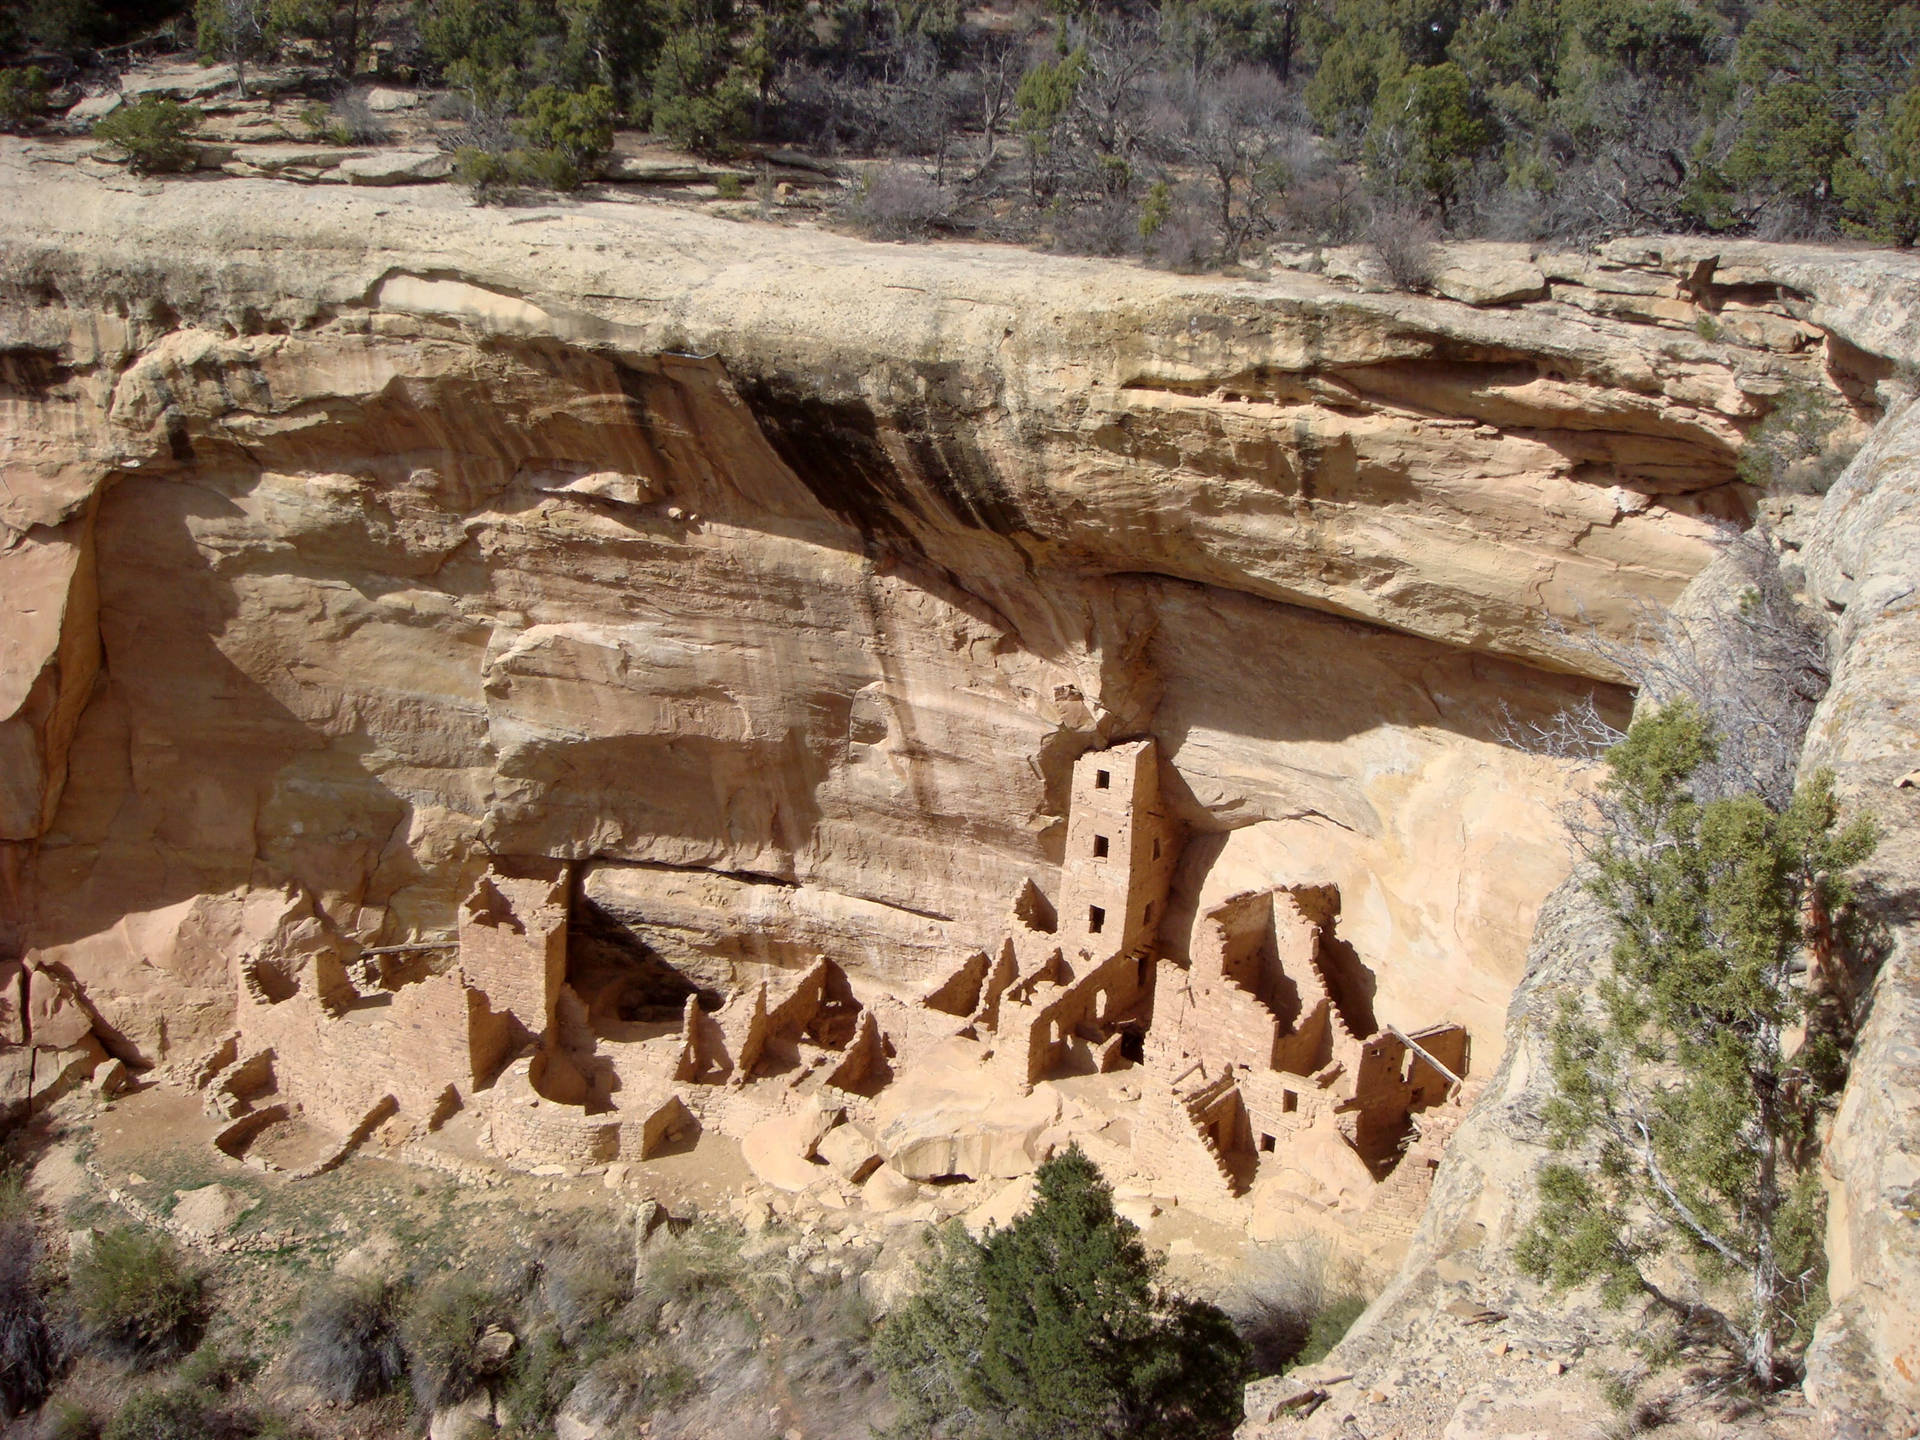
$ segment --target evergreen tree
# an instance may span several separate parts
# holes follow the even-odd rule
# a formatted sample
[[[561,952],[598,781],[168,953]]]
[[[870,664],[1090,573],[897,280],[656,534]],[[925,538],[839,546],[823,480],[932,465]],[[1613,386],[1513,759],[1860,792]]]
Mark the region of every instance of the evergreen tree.
[[[1757,1384],[1772,1389],[1787,1374],[1781,1351],[1803,1341],[1824,1300],[1817,1122],[1840,1084],[1844,1018],[1823,1011],[1804,961],[1808,916],[1831,917],[1847,900],[1844,874],[1874,848],[1870,822],[1839,827],[1830,776],[1814,776],[1778,811],[1753,794],[1702,797],[1700,779],[1718,755],[1713,729],[1692,704],[1679,701],[1638,722],[1608,756],[1610,775],[1601,789],[1603,832],[1591,851],[1592,886],[1616,927],[1611,972],[1600,981],[1597,1018],[1566,1005],[1551,1034],[1551,1071],[1556,1093],[1545,1115],[1557,1145],[1589,1147],[1594,1164],[1554,1163],[1542,1172],[1540,1209],[1520,1248],[1521,1264],[1559,1289],[1596,1280],[1610,1304],[1645,1297],[1675,1313],[1693,1335],[1733,1352]],[[1703,1283],[1697,1295],[1670,1295],[1652,1279],[1654,1259],[1676,1247],[1694,1259]]]
[[[1456,64],[1448,63],[1405,70],[1381,84],[1375,97],[1373,121],[1367,133],[1365,151],[1369,170],[1388,192],[1415,191],[1440,209],[1443,216],[1470,174],[1476,157],[1490,145],[1493,133],[1476,107],[1466,75]]]
[[[722,154],[749,133],[752,110],[751,81],[739,64],[733,0],[666,0],[663,27],[666,35],[653,71],[651,99],[654,130],[701,154]]]
[[[1136,1227],[1115,1213],[1110,1189],[1077,1145],[1040,1167],[1032,1209],[1012,1225],[975,1242],[955,1225],[942,1233],[917,1295],[884,1322],[874,1352],[902,1408],[900,1434],[974,1440],[1202,1440],[1229,1435],[1240,1417],[1248,1351],[1219,1309],[1174,1295],[1159,1286],[1160,1263],[1142,1245]]]
[[[1839,211],[1838,181],[1859,123],[1872,109],[1913,84],[1912,59],[1920,34],[1920,12],[1907,0],[1768,0],[1742,32],[1735,59],[1735,72],[1742,89],[1725,166],[1729,180],[1771,203],[1804,229],[1831,221]]]

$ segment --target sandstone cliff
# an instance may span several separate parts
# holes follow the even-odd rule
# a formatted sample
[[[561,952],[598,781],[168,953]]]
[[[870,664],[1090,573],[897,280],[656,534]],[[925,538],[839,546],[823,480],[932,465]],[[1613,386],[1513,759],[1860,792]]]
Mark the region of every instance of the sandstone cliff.
[[[581,899],[658,955],[710,977],[827,951],[884,982],[923,983],[933,960],[991,939],[1019,882],[1058,866],[1070,765],[1090,745],[1150,733],[1168,762],[1167,801],[1192,836],[1160,943],[1180,958],[1197,911],[1252,884],[1337,885],[1343,937],[1377,973],[1382,1021],[1463,1023],[1489,1071],[1538,910],[1567,868],[1554,817],[1567,774],[1504,743],[1502,709],[1536,718],[1593,691],[1618,716],[1628,697],[1564,623],[1626,634],[1641,603],[1671,601],[1706,561],[1713,524],[1749,513],[1734,467],[1742,436],[1784,392],[1821,386],[1876,422],[1881,380],[1920,349],[1911,261],[1786,247],[1633,242],[1592,257],[1526,257],[1537,299],[1494,305],[1370,292],[1318,273],[1196,278],[964,244],[905,248],[613,202],[478,212],[445,191],[315,191],[259,179],[156,184],[89,178],[58,145],[0,146],[0,462],[0,950],[76,987],[102,1040],[135,1063],[192,1056],[230,1024],[229,958],[293,887],[336,934],[366,944],[441,933],[488,854],[579,860]]]

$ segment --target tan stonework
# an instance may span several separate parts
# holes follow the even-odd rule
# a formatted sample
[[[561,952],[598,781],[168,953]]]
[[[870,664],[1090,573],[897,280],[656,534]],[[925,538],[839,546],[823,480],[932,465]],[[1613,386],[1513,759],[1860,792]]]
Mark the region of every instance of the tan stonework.
[[[293,895],[269,938],[233,962],[239,1027],[195,1073],[237,1154],[282,1120],[316,1124],[341,1137],[326,1165],[384,1126],[403,1142],[472,1109],[478,1142],[512,1164],[575,1168],[651,1158],[713,1130],[741,1141],[748,1166],[776,1190],[811,1186],[838,1156],[859,1173],[886,1164],[906,1179],[1018,1177],[1073,1139],[1156,1188],[1249,1224],[1283,1191],[1379,1235],[1405,1238],[1459,1110],[1469,1044],[1457,1025],[1405,1034],[1375,1022],[1372,973],[1335,933],[1341,897],[1331,884],[1247,890],[1203,910],[1179,964],[1160,946],[1180,837],[1160,806],[1160,759],[1150,739],[1085,753],[1075,765],[1056,904],[1031,876],[1018,888],[997,944],[964,953],[945,976],[910,1001],[860,989],[834,958],[742,975],[724,1000],[604,956],[569,967],[570,876],[562,861],[496,858],[460,907],[458,940],[362,952],[326,932],[309,901]],[[1107,1084],[1127,1123],[1117,1131],[1067,1122],[1053,1087],[1086,1080]]]

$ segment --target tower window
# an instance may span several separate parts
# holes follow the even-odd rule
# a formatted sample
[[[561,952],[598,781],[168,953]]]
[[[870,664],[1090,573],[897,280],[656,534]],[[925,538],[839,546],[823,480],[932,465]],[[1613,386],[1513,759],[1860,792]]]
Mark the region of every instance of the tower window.
[[[1152,843],[1152,858],[1157,861],[1161,856],[1161,839],[1155,838]]]
[[[1095,858],[1106,858],[1109,854],[1109,837],[1102,835],[1093,836],[1092,853]]]
[[[1286,1089],[1283,1093],[1282,1109],[1284,1113],[1296,1113],[1298,1109],[1298,1093]]]
[[[1276,1149],[1276,1137],[1269,1134],[1261,1134],[1259,1150],[1264,1153],[1273,1153]]]
[[[1095,788],[1103,790],[1110,788],[1110,772],[1103,769],[1095,771]]]
[[[1091,935],[1101,933],[1105,918],[1105,910],[1099,906],[1089,906],[1088,931]]]

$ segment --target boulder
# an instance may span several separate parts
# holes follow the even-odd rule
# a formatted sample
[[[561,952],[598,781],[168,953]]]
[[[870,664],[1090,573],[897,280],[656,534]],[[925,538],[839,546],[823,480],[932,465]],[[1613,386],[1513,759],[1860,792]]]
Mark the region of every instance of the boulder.
[[[258,1201],[223,1184],[216,1183],[192,1190],[175,1192],[177,1199],[172,1215],[174,1224],[194,1239],[211,1240],[226,1234],[240,1217]]]
[[[134,1081],[132,1073],[123,1060],[115,1058],[98,1068],[93,1077],[93,1084],[96,1091],[107,1099],[115,1098],[132,1088]]]
[[[1557,1440],[1579,1433],[1603,1408],[1605,1403],[1588,1382],[1570,1377],[1542,1384],[1536,1377],[1481,1387],[1461,1401],[1443,1431],[1442,1440]]]
[[[414,110],[420,107],[424,97],[417,92],[389,87],[375,86],[362,93],[361,98],[369,110],[377,114],[390,114]]]
[[[81,1045],[92,1032],[92,1018],[83,1007],[72,985],[57,973],[44,970],[32,970],[28,976],[28,1021],[34,1047],[41,1049],[68,1050]]]
[[[342,161],[338,168],[350,184],[362,186],[394,186],[437,182],[446,179],[452,172],[452,160],[443,151],[399,151],[383,151]]]
[[[855,1125],[843,1124],[829,1131],[816,1147],[815,1153],[836,1175],[857,1185],[863,1183],[881,1164],[883,1159],[871,1138]]]
[[[432,1414],[428,1432],[429,1440],[475,1440],[479,1437],[495,1433],[497,1429],[492,1399],[484,1389],[457,1404],[437,1409]]]
[[[862,1201],[871,1212],[884,1213],[897,1210],[916,1201],[920,1193],[920,1187],[889,1165],[883,1164],[873,1171],[861,1188]]]
[[[1034,1189],[1033,1177],[1029,1175],[1012,1180],[995,1192],[990,1198],[965,1213],[964,1222],[968,1229],[978,1235],[990,1229],[1005,1229],[1031,1206]]]
[[[25,1014],[25,969],[19,961],[0,960],[0,1045],[20,1045],[26,1043]]]
[[[800,1154],[810,1160],[815,1157],[821,1141],[841,1123],[845,1115],[844,1107],[824,1100],[816,1094],[804,1101],[790,1124],[789,1131]]]
[[[797,1138],[793,1120],[783,1117],[763,1122],[752,1128],[742,1140],[742,1156],[758,1178],[774,1188],[790,1192],[804,1191],[832,1173],[827,1167],[811,1160],[797,1148]]]
[[[517,1338],[511,1331],[497,1325],[492,1325],[485,1330],[476,1345],[474,1353],[474,1364],[476,1372],[485,1375],[496,1374],[506,1367],[517,1345]]]
[[[1479,243],[1444,247],[1431,285],[1435,294],[1475,306],[1505,305],[1545,298],[1548,292],[1546,275],[1532,260],[1530,247],[1522,244]]]
[[[942,1104],[923,1109],[902,1107],[876,1138],[879,1149],[898,1172],[916,1181],[959,1175],[974,1179],[1009,1179],[1031,1173],[1045,1157],[1042,1137],[1059,1116],[1059,1099],[1051,1092],[1037,1091],[1027,1097],[1000,1100],[977,1095],[970,1103]]]

